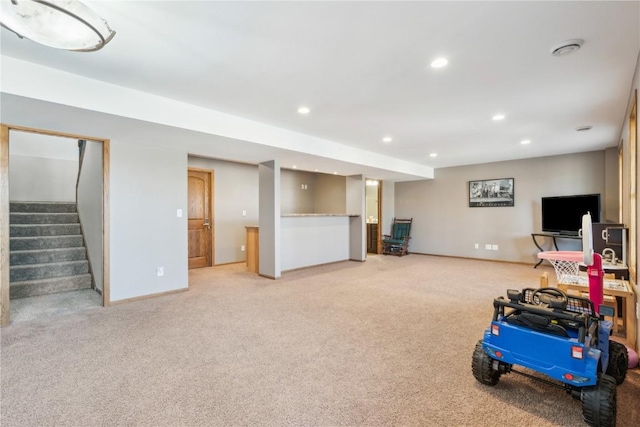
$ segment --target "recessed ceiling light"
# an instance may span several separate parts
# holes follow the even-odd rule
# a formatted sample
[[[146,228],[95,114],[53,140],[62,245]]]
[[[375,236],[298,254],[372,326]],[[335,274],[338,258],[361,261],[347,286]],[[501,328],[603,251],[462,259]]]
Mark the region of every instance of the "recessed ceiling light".
[[[429,156],[433,158],[437,157],[438,154],[436,153],[430,153]]]
[[[586,125],[588,126],[582,126],[575,129],[575,130],[579,132],[588,131],[592,129],[592,126]]]
[[[506,116],[503,114],[497,114],[492,117],[492,120],[497,121],[503,120]]]
[[[332,174],[337,175],[338,174],[337,171],[333,171],[335,172]]]
[[[315,172],[318,172],[318,169],[314,169]]]
[[[392,141],[392,138],[387,136],[388,137],[384,137],[382,140],[383,142],[388,143]]]
[[[448,60],[445,58],[438,58],[433,61],[430,64],[432,68],[441,68],[447,65],[448,64]]]
[[[307,107],[303,107],[305,106],[301,107],[296,111],[301,114],[308,114],[310,111],[311,110]]]
[[[553,56],[564,56],[572,53],[580,49],[585,40],[579,39],[571,39],[563,42],[552,47],[550,51]]]
[[[293,169],[297,169],[297,166],[295,165],[292,166]]]
[[[525,139],[526,140],[521,140],[520,144],[521,143],[523,145],[525,145],[530,144],[531,140]]]

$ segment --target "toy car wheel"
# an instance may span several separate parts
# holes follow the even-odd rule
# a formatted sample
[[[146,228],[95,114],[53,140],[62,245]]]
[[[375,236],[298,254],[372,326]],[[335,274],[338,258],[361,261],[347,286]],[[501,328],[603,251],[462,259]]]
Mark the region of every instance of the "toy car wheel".
[[[581,396],[583,416],[584,421],[588,424],[595,427],[615,427],[617,406],[616,399],[616,382],[614,378],[605,374],[600,374],[597,385],[592,387],[584,387],[581,391]]]
[[[472,371],[474,376],[480,383],[493,386],[498,383],[500,376],[500,372],[494,369],[493,368],[493,359],[488,356],[484,351],[482,347],[482,341],[479,341],[475,347],[472,360]]]
[[[613,377],[618,385],[623,384],[628,368],[628,355],[626,347],[624,345],[614,341],[610,341],[609,346],[609,360],[606,372],[609,375]]]

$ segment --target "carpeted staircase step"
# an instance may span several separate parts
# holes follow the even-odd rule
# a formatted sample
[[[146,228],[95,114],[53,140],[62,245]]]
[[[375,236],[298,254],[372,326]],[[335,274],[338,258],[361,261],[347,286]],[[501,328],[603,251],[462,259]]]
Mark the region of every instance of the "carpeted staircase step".
[[[79,260],[77,261],[68,261],[53,263],[18,265],[10,266],[10,283],[23,281],[45,279],[55,277],[70,276],[84,274],[88,273],[88,260]]]
[[[54,213],[76,213],[76,205],[72,202],[10,202],[10,212],[18,212],[25,213],[29,212]]]
[[[72,248],[62,248],[52,249],[34,250],[12,251],[10,253],[10,265],[20,265],[37,264],[52,263],[68,261],[85,260],[86,258],[86,251],[84,247],[74,247]]]
[[[83,240],[82,235],[75,235],[71,236],[55,236],[33,237],[10,237],[10,251],[12,251],[46,249],[60,248],[79,247],[83,247]]]
[[[77,213],[41,213],[37,212],[33,213],[12,212],[10,215],[10,224],[65,224],[78,223],[79,221]]]
[[[25,237],[46,236],[81,235],[80,223],[74,224],[10,224],[10,237]]]
[[[59,277],[48,279],[33,280],[10,283],[10,299],[23,298],[33,296],[43,295],[60,292],[91,288],[91,274],[84,274],[72,276]]]

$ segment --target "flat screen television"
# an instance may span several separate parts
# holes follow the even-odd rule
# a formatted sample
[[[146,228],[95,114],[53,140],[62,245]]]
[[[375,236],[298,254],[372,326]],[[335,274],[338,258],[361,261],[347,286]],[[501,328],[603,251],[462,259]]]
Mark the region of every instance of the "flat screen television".
[[[600,194],[587,194],[583,195],[577,195],[550,197],[542,197],[542,230],[545,232],[573,235],[577,235],[582,223],[582,217],[585,213],[590,212],[592,219],[592,223],[600,222],[601,212],[601,198]]]

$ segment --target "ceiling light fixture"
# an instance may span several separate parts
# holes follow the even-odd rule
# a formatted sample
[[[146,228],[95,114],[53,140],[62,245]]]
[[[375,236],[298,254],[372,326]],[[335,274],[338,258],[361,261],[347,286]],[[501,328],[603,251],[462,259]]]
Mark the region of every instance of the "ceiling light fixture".
[[[492,120],[497,121],[503,120],[506,116],[503,114],[497,114],[492,117]]]
[[[522,141],[520,142],[523,146],[524,145],[530,144],[531,140],[527,140],[529,139],[525,140],[520,140]]]
[[[381,140],[386,143],[392,142],[392,138],[390,137],[385,137]]]
[[[293,169],[297,169],[297,165],[293,165],[292,167]]]
[[[433,158],[437,157],[438,154],[436,153],[430,153],[429,156]]]
[[[445,58],[438,58],[433,61],[430,64],[432,68],[440,68],[444,67],[448,64],[448,60]]]
[[[584,40],[580,39],[570,39],[552,47],[550,51],[553,56],[565,56],[579,50],[584,42]]]
[[[105,46],[115,36],[115,32],[109,27],[108,23],[80,1],[72,0],[12,0],[0,2],[0,25],[16,34],[20,38],[25,38],[50,47],[72,51],[87,52],[97,51]]]
[[[310,113],[310,109],[307,107],[303,107],[305,106],[301,107],[297,110],[298,112],[299,113],[305,115],[309,113]]]

